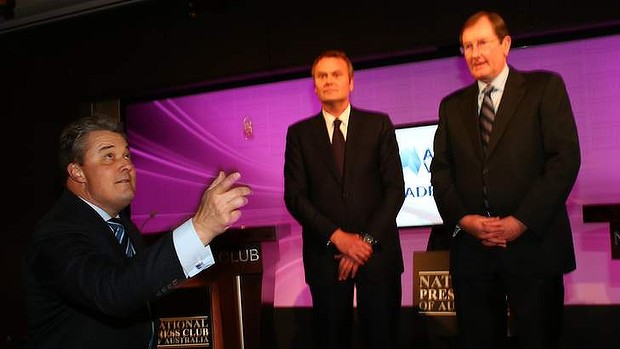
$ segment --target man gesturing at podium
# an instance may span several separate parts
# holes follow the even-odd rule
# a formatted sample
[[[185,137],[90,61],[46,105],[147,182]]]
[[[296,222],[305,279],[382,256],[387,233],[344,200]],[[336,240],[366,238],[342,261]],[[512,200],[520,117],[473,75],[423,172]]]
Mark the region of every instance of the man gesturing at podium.
[[[240,177],[239,172],[225,175],[222,171],[204,192],[194,215],[171,233],[164,236],[150,246],[145,246],[136,227],[123,212],[134,198],[136,173],[121,124],[115,119],[101,115],[79,119],[67,126],[60,136],[60,163],[65,179],[65,191],[40,222],[32,237],[32,242],[24,257],[23,266],[23,279],[26,295],[28,322],[28,348],[156,348],[157,318],[150,303],[168,292],[181,281],[196,274],[215,263],[209,245],[212,239],[223,232],[240,217],[240,208],[244,206],[251,191],[247,186],[234,186]]]

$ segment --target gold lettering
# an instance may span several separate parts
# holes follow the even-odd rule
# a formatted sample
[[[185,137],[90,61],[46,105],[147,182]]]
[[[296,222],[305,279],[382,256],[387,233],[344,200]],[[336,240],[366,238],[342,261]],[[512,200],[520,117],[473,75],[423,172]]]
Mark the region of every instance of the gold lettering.
[[[420,275],[419,277],[420,283],[420,287],[423,288],[429,288],[430,286],[430,276],[424,275]]]
[[[209,345],[210,341],[210,322],[207,316],[200,316],[196,317],[162,318],[158,334],[158,346],[165,349],[167,345],[175,348],[179,346],[194,344],[205,344]]]
[[[451,284],[451,278],[448,271],[421,271],[418,273],[419,281],[419,292],[418,307],[421,312],[426,313],[439,315],[442,313],[454,313],[454,293]]]

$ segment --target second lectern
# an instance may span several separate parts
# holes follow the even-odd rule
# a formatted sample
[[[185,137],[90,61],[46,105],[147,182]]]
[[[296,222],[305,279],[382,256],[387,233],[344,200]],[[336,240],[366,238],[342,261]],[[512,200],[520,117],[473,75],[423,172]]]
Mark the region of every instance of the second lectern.
[[[217,237],[210,245],[216,261],[215,265],[181,284],[157,303],[157,310],[161,320],[158,339],[158,348],[257,349],[272,347],[270,341],[275,337],[273,330],[273,303],[275,264],[279,256],[277,239],[289,233],[291,228],[287,225],[235,228]]]

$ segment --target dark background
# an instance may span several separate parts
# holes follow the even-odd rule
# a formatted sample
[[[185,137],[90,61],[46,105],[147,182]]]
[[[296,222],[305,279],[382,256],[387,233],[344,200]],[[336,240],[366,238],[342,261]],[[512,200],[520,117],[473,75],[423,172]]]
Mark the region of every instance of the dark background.
[[[231,87],[251,83],[274,81],[309,75],[309,68],[315,56],[325,49],[336,48],[348,51],[357,69],[368,67],[458,55],[458,32],[464,20],[472,13],[482,9],[497,10],[505,17],[513,38],[513,47],[537,43],[570,40],[601,35],[620,33],[620,5],[611,0],[588,0],[575,5],[557,0],[501,1],[323,1],[162,0],[145,1],[0,33],[0,115],[4,124],[2,136],[5,217],[2,226],[0,307],[4,325],[0,327],[0,347],[21,347],[25,334],[25,318],[19,273],[21,252],[36,221],[52,204],[62,187],[56,164],[56,148],[58,133],[67,121],[89,113],[95,103],[112,100],[123,101]],[[571,332],[570,347],[617,348],[618,339],[612,339],[613,326],[582,319],[615,319],[615,331],[619,322],[618,305],[573,307],[567,310],[567,326],[588,326],[583,336]],[[283,309],[280,314],[284,331],[279,337],[293,342],[295,318],[306,319],[305,310]],[[407,310],[407,326],[418,321],[411,310]]]

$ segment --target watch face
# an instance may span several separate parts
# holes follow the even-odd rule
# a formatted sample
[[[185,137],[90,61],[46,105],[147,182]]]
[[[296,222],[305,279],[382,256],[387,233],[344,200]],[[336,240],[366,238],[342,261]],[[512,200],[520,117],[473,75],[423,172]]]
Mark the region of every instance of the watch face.
[[[374,238],[370,235],[369,234],[365,234],[363,237],[363,241],[371,245],[374,245],[376,242]]]

